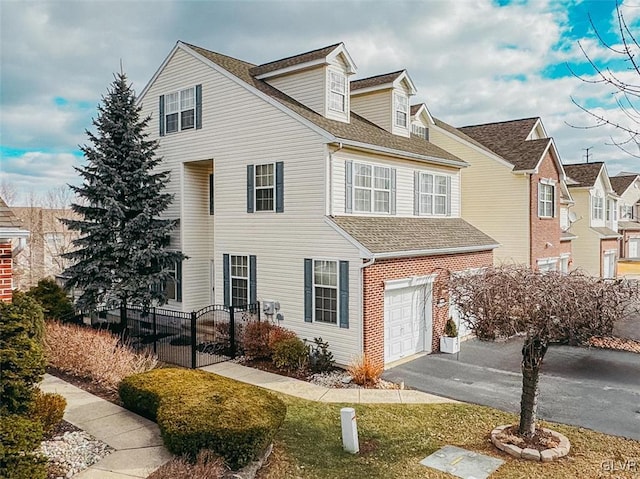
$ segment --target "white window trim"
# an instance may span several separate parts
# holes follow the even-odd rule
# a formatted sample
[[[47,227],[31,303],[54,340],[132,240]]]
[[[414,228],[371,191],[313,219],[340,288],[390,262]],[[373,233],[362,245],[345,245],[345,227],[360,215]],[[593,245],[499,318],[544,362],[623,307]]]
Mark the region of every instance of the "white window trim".
[[[392,174],[391,172],[392,168],[388,166],[377,165],[358,161],[354,161],[352,165],[353,170],[352,177],[352,209],[354,213],[363,213],[381,215],[387,215],[391,214],[391,203],[392,187],[391,180]],[[368,166],[371,170],[371,187],[356,186],[356,170],[357,166]],[[389,189],[375,188],[375,168],[382,168],[388,171],[389,175]],[[357,208],[356,195],[356,190],[366,190],[370,191],[369,210],[360,210]],[[375,211],[375,191],[382,192],[387,192],[389,196],[388,207],[388,211]]]
[[[437,278],[437,274],[432,274],[430,275],[418,276],[414,276],[406,278],[401,279],[389,280],[384,281],[384,290],[389,291],[413,287],[421,286],[434,283],[436,278]]]
[[[545,219],[554,218],[555,216],[555,206],[556,188],[555,183],[550,180],[546,180],[542,179],[544,180],[540,180],[540,187],[538,191],[538,216]],[[551,200],[544,199],[544,189],[551,187]],[[550,205],[551,210],[551,214],[548,215],[546,210],[545,205]]]
[[[250,255],[246,254],[229,254],[229,269],[228,273],[229,275],[229,292],[231,304],[234,304],[233,299],[233,279],[242,279],[247,281],[247,295],[246,302],[240,304],[249,304],[251,296],[251,274],[250,267],[251,269]],[[235,276],[233,274],[233,258],[243,257],[246,258],[247,270],[247,277]]]
[[[169,281],[164,281],[164,284],[162,285],[168,301],[174,302],[178,303],[177,299],[178,297],[178,283],[179,279],[177,277],[178,269],[177,262],[174,262],[172,267],[167,269],[169,273],[170,277],[170,281],[172,281],[173,285],[173,297],[169,298],[167,291],[168,286],[167,283]],[[182,280],[180,277],[180,281]]]
[[[275,212],[276,208],[276,165],[274,161],[269,163],[263,163],[254,165],[254,176],[253,180],[254,186],[254,206],[254,213],[268,213]],[[258,187],[257,184],[258,167],[266,166],[267,165],[272,165],[273,171],[272,175],[273,179],[273,185],[269,187]],[[257,194],[258,190],[265,190],[268,189],[273,189],[273,208],[269,210],[265,209],[258,210],[257,207],[258,201]]]
[[[415,134],[424,139],[428,139],[427,138],[428,127],[417,124],[414,123],[411,130],[413,134]]]
[[[408,129],[409,123],[409,100],[407,96],[401,93],[394,92],[393,98],[394,108],[393,107],[394,116],[393,123],[396,127]],[[405,114],[405,120],[404,124],[398,123],[398,113],[400,112]],[[404,111],[400,108],[398,107],[404,107]]]
[[[312,258],[312,319],[314,324],[325,325],[329,327],[339,327],[340,321],[340,260],[332,258]],[[336,263],[336,322],[334,323],[323,321],[316,320],[316,286],[327,288],[334,288],[333,286],[317,285],[315,279],[315,265],[317,261],[332,262]]]
[[[592,195],[592,201],[591,216],[593,220],[604,221],[604,199],[603,197]],[[599,211],[599,216],[595,213]]]
[[[328,106],[329,110],[343,114],[346,113],[348,107],[347,102],[348,102],[347,87],[347,76],[340,72],[329,70],[328,73],[329,76],[328,81],[328,91],[329,89]],[[332,95],[340,95],[342,98],[342,102],[343,108],[339,109],[332,107]],[[333,83],[332,76],[335,76],[343,79],[343,89],[342,91],[332,88]]]
[[[550,258],[546,258],[538,259],[536,263],[539,271],[542,265],[543,266],[547,266],[554,265],[555,269],[549,271],[559,271],[558,267],[560,258],[558,257],[548,257]],[[550,270],[546,270],[544,271],[548,271]]]
[[[446,180],[450,176],[431,172],[420,171],[418,188],[419,214],[421,216],[430,216],[447,217],[447,203],[453,199],[448,197],[451,196],[451,190],[444,194],[436,193],[436,177],[440,177],[445,179],[445,183],[452,180]],[[422,190],[422,181],[423,175],[428,175],[432,177],[432,193],[424,192]],[[444,213],[435,213],[436,205],[435,198],[437,197],[444,197],[445,203]],[[427,212],[423,211],[423,205],[422,200],[423,196],[431,196],[432,200],[431,204],[432,208],[432,212]]]
[[[168,135],[188,130],[192,130],[196,128],[196,88],[194,86],[169,92],[164,94],[165,102],[165,108],[163,121],[165,134]],[[193,95],[193,107],[182,110],[182,92],[191,90]],[[182,125],[182,113],[193,109],[193,125],[184,129]],[[168,102],[165,100],[172,94],[178,94],[177,110],[173,111],[168,111]],[[167,121],[167,117],[172,114],[177,114],[178,119],[176,131],[169,131]]]

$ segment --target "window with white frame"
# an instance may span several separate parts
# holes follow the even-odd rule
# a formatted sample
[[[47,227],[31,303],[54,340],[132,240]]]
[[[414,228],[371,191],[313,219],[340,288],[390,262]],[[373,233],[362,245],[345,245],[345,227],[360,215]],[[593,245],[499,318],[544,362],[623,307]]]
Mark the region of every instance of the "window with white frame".
[[[315,321],[333,324],[337,324],[338,308],[338,265],[337,261],[323,260],[314,260],[313,288],[314,314]]]
[[[168,269],[169,277],[163,282],[162,286],[167,299],[170,300],[179,300],[179,296],[178,291],[180,278],[179,277],[179,269],[177,263],[173,263]]]
[[[597,220],[603,220],[604,199],[602,197],[592,196],[592,219]]]
[[[616,201],[612,199],[607,199],[606,212],[606,221],[617,221],[617,210]]]
[[[170,133],[188,129],[193,129],[195,126],[195,88],[191,87],[177,92],[170,93],[165,95],[165,129],[166,133]]]
[[[354,211],[359,212],[390,213],[391,193],[391,168],[358,163],[353,163],[353,179]]]
[[[620,219],[623,220],[628,220],[633,219],[633,206],[621,205],[620,208]]]
[[[342,112],[346,112],[346,76],[342,73],[330,71],[329,74],[329,109],[335,111]]]
[[[448,185],[449,181],[447,176],[428,173],[420,173],[419,192],[419,213],[422,215],[447,215],[447,206],[450,200],[450,193]]]
[[[232,256],[230,258],[230,271],[231,293],[231,304],[236,305],[242,305],[249,304],[249,263],[248,256]]]
[[[408,98],[404,95],[396,93],[395,92],[394,98],[395,125],[400,127],[407,128],[408,126],[409,109],[408,102]]]
[[[428,128],[417,124],[413,124],[412,127],[412,133],[425,139],[428,140],[429,138]]]
[[[553,218],[555,211],[555,185],[548,183],[539,183],[538,194],[538,211],[539,217],[544,218]]]
[[[275,203],[275,171],[274,163],[255,165],[255,211],[274,211]]]

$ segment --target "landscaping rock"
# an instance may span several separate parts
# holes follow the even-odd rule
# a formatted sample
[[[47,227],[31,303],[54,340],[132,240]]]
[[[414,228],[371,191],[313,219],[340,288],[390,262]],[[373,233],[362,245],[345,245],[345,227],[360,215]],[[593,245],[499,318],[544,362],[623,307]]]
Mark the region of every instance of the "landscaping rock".
[[[522,449],[517,446],[510,444],[503,444],[503,451],[512,456],[517,458],[521,458]]]
[[[544,462],[551,462],[558,458],[558,454],[555,449],[548,449],[540,452],[540,459]]]
[[[523,459],[539,461],[540,459],[540,453],[537,449],[526,448],[522,450],[521,454],[521,458]]]

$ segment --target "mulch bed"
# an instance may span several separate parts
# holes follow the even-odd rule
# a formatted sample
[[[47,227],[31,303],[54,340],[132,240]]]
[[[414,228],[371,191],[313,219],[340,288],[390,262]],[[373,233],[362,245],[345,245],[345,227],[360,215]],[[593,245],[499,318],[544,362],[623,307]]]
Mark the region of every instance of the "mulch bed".
[[[75,386],[110,402],[119,406],[122,406],[117,391],[109,389],[86,378],[79,377],[49,366],[46,370],[46,372]]]
[[[83,430],[66,421],[62,420],[46,435],[42,438],[46,441],[51,440],[55,437],[61,436],[68,432],[78,432]]]
[[[308,381],[311,374],[307,371],[304,370],[300,371],[290,371],[278,369],[271,360],[265,359],[244,359],[241,364],[245,366],[250,367],[268,372],[301,380]]]
[[[549,433],[537,427],[535,434],[531,437],[527,437],[521,436],[518,432],[518,426],[514,425],[506,429],[496,437],[502,442],[506,444],[512,444],[521,448],[522,449],[528,448],[543,451],[555,447],[559,444],[559,440]]]
[[[626,351],[640,354],[640,342],[632,339],[613,337],[592,337],[589,341],[589,346],[597,348],[619,350]]]

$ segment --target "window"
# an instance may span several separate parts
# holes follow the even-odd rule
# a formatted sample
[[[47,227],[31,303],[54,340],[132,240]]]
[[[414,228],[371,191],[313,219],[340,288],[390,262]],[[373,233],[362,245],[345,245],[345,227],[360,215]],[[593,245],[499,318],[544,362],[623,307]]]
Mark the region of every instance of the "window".
[[[391,209],[391,168],[357,163],[353,163],[353,169],[354,181],[353,185],[354,205],[354,211],[361,212],[390,213]]]
[[[171,265],[168,270],[169,276],[166,281],[164,281],[162,285],[165,296],[169,300],[182,301],[181,294],[181,264],[182,263],[178,262]]]
[[[249,264],[247,256],[230,256],[231,298],[231,305],[244,305],[249,304]]]
[[[450,201],[450,193],[449,178],[446,176],[427,173],[420,173],[419,178],[419,214],[424,215],[447,215]]]
[[[417,124],[413,124],[412,127],[412,133],[423,138],[427,140],[429,140],[429,132],[428,128]]]
[[[620,219],[623,220],[629,220],[633,219],[633,206],[629,206],[621,205],[620,208]]]
[[[395,125],[400,127],[407,128],[408,126],[408,114],[409,110],[408,103],[408,98],[403,95],[395,93],[394,96]]]
[[[550,218],[554,217],[555,209],[554,207],[555,203],[555,186],[552,184],[543,183],[539,183],[538,190],[538,213],[539,217],[544,218]]]
[[[592,196],[592,219],[597,220],[602,220],[603,218],[603,206],[604,202],[603,198],[594,196],[593,198]]]
[[[330,90],[329,101],[329,109],[340,112],[346,112],[346,78],[343,74],[335,72],[330,72],[329,75]]]
[[[165,129],[166,133],[170,133],[188,129],[193,129],[195,126],[195,88],[189,88],[180,91],[167,94],[164,98],[164,105]]]
[[[256,203],[255,208],[256,211],[274,211],[275,186],[274,169],[274,163],[258,165],[255,166],[255,198]]]
[[[616,202],[613,200],[609,199],[607,200],[606,213],[606,221],[617,221],[617,209]]]
[[[314,260],[313,290],[314,312],[315,321],[333,324],[337,324],[338,308],[338,280],[337,261]]]

